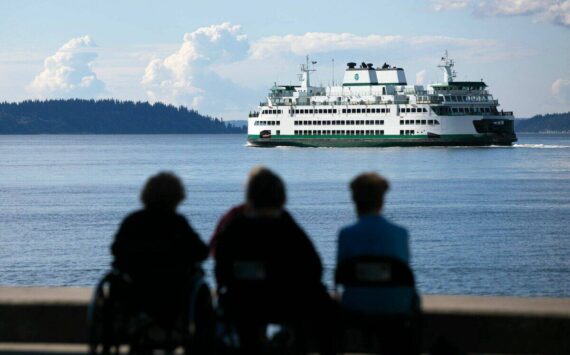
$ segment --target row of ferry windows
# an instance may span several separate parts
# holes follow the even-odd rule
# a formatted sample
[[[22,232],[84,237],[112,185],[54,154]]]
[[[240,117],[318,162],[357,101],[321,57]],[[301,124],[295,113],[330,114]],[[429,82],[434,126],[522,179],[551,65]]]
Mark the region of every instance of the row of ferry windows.
[[[403,107],[405,108],[401,108],[400,111],[402,113],[417,113],[428,112],[427,108],[419,108],[421,107],[416,108],[412,107],[412,108]]]
[[[352,109],[343,108],[340,112],[344,114],[359,113],[390,113],[390,108],[350,108]],[[338,112],[337,109],[295,109],[294,112],[296,114],[335,114]]]
[[[425,124],[432,125],[438,125],[440,124],[438,120],[400,120],[400,125],[409,124],[416,124],[427,125]]]
[[[446,95],[448,96],[444,96],[446,102],[473,102],[486,101],[490,100],[490,96],[452,96]]]
[[[345,114],[375,113],[390,113],[390,108],[355,108],[347,109],[345,108],[340,111]],[[292,111],[295,114],[334,114],[338,113],[338,109],[296,109]],[[274,109],[272,110],[266,109],[262,110],[262,114],[281,114],[284,112],[280,109]],[[426,108],[417,108],[417,112],[428,112]],[[407,111],[410,112],[416,112],[416,108],[413,108],[413,111]]]
[[[400,135],[414,135],[415,133],[415,131],[413,130],[400,130]]]
[[[296,135],[384,135],[384,130],[295,130],[294,133]]]
[[[453,107],[452,110],[453,113],[480,113],[478,112],[486,113],[490,113],[491,111],[492,110],[488,107],[480,107],[482,108],[476,107]]]
[[[254,124],[254,126],[263,125],[280,125],[280,121],[255,121]]]
[[[384,125],[384,120],[337,120],[335,121],[294,121],[294,125]]]
[[[270,110],[264,109],[263,111],[262,109],[262,114],[281,114],[284,112],[280,109],[276,109]]]

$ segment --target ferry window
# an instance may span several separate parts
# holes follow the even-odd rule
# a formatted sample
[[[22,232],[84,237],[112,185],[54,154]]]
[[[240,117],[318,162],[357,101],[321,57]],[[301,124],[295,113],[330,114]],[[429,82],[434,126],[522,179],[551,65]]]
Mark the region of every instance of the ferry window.
[[[332,109],[332,113],[336,114],[337,113],[337,109]]]
[[[278,124],[276,125],[280,125],[280,121],[275,122]]]
[[[400,135],[404,135],[404,130],[400,130]]]
[[[364,111],[366,110],[358,108],[357,111],[357,113],[366,113]]]
[[[381,111],[381,113],[385,113],[385,108],[382,108]]]
[[[307,121],[308,126],[309,125],[312,125],[313,121]]]
[[[367,120],[365,122],[366,125],[370,124],[370,122],[371,121]]]
[[[456,113],[457,111],[458,113],[458,109],[456,108],[452,108],[452,112]]]
[[[412,113],[416,113],[416,108],[412,108],[411,111]]]
[[[322,109],[318,109],[318,113],[321,114],[323,113],[323,110]]]
[[[371,113],[371,111],[368,107],[367,109],[363,109],[363,111],[366,110],[366,113]]]
[[[404,120],[400,120],[400,125],[403,125],[404,124]]]
[[[380,125],[384,125],[384,120],[380,120]]]
[[[276,130],[276,135],[280,135],[280,130]]]
[[[455,96],[449,96],[451,97],[451,101],[454,102],[458,101],[457,100],[457,97]]]
[[[406,125],[409,124],[409,120],[405,120],[405,123]]]
[[[413,131],[412,129],[410,132],[411,135],[414,135],[415,133],[414,129]]]
[[[426,124],[426,120],[422,120],[421,123],[421,124],[425,125]]]
[[[379,125],[380,124],[380,120],[375,120],[374,124],[375,122],[375,125]]]
[[[384,130],[381,130],[380,133],[382,135],[384,135]]]
[[[433,125],[433,120],[428,120],[428,124],[431,125]]]
[[[386,111],[388,113],[390,113],[391,109],[390,111],[390,108],[387,108]]]
[[[358,119],[355,124],[358,125],[360,124],[360,122]]]
[[[435,125],[439,125],[440,124],[438,120],[434,120]]]
[[[379,130],[375,130],[374,134],[377,135],[381,134],[379,133],[380,131]]]
[[[427,114],[428,110],[427,108],[423,108],[423,112],[426,112]]]
[[[346,121],[342,120],[341,123],[341,125],[345,125],[346,123]]]
[[[333,113],[333,109],[328,109],[328,113],[331,114]]]

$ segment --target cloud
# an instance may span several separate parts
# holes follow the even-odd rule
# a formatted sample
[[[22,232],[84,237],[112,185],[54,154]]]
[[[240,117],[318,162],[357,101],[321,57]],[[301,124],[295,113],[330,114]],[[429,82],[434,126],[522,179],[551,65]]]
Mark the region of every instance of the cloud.
[[[423,85],[425,84],[427,71],[425,69],[416,73],[416,85]]]
[[[295,35],[275,36],[265,37],[252,44],[250,56],[255,59],[261,59],[284,53],[291,53],[297,55],[315,54],[337,50],[377,49],[402,40],[402,36],[390,36],[376,35],[360,36],[349,33],[328,33],[311,32],[301,35]]]
[[[480,16],[532,16],[536,20],[566,27],[570,27],[570,0],[486,0],[482,1],[468,0],[432,0],[431,7],[436,11],[456,10],[459,9],[470,8],[473,13]]]
[[[551,89],[554,95],[560,102],[565,103],[570,103],[570,79],[564,79],[560,78],[553,82]]]
[[[179,49],[164,59],[154,58],[147,65],[141,82],[145,88],[149,100],[186,105],[209,112],[221,109],[214,105],[224,101],[232,102],[236,96],[229,95],[228,90],[235,89],[236,85],[222,78],[212,70],[212,65],[236,61],[246,57],[249,49],[249,44],[246,36],[242,34],[240,26],[227,23],[223,23],[200,28],[193,32],[184,34],[183,42]]]
[[[88,35],[80,37],[74,38],[62,46],[54,55],[47,57],[44,61],[44,68],[42,72],[38,74],[27,89],[43,98],[91,98],[100,96],[105,90],[105,85],[102,81],[98,79],[92,68],[92,64],[98,54],[94,52],[95,44]]]
[[[393,45],[423,45],[427,46],[442,45],[460,47],[480,47],[495,45],[496,41],[479,39],[469,39],[456,37],[440,36],[414,36],[410,37],[395,35],[376,35],[360,36],[349,33],[319,33],[312,32],[301,35],[290,35],[265,37],[251,44],[250,55],[252,59],[266,59],[272,57],[277,57],[285,54],[302,55],[344,51],[367,50],[376,50]]]

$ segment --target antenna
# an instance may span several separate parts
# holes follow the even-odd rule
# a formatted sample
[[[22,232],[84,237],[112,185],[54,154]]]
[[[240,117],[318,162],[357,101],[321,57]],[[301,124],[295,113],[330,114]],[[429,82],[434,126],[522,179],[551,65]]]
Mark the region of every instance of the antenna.
[[[332,60],[332,77],[333,81],[332,86],[334,86],[334,57]]]

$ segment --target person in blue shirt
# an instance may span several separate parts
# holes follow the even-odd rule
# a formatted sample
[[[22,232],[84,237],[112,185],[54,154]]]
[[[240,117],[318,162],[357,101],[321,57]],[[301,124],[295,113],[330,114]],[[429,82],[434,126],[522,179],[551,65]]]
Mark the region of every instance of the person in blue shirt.
[[[351,183],[350,187],[358,218],[357,222],[341,229],[338,238],[338,245],[337,264],[346,259],[359,256],[385,256],[395,258],[407,264],[410,264],[409,235],[406,229],[389,221],[381,215],[384,202],[384,197],[389,188],[389,182],[377,173],[371,172],[358,175]],[[408,287],[388,287],[382,288],[348,287],[342,293],[341,304],[345,309],[370,314],[395,314],[410,313],[418,304],[417,296],[415,290]]]

